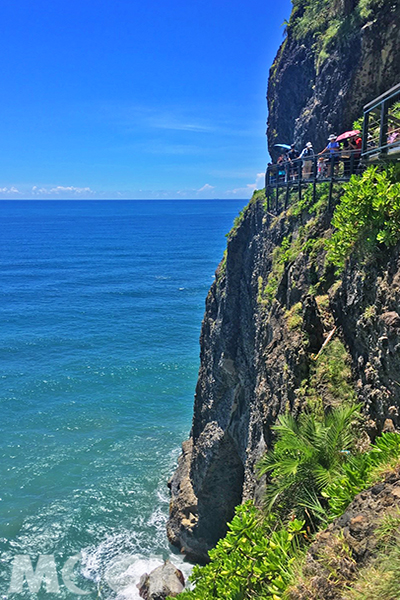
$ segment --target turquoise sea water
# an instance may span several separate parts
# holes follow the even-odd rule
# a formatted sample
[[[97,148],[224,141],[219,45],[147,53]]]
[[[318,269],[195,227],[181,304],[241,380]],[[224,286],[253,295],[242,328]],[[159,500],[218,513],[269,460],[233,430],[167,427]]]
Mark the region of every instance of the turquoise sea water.
[[[0,203],[0,583],[2,598],[77,598],[64,583],[61,570],[69,558],[80,553],[73,572],[73,581],[92,598],[137,598],[136,581],[143,572],[158,565],[172,553],[164,534],[168,505],[167,479],[175,466],[181,443],[190,430],[194,391],[199,363],[199,336],[205,298],[226,243],[225,236],[244,201],[40,201]],[[36,596],[25,582],[22,594],[9,594],[14,559],[18,555],[29,555],[34,569],[40,555],[54,556],[60,592],[49,595],[43,585]],[[182,563],[180,556],[173,556],[174,563]]]

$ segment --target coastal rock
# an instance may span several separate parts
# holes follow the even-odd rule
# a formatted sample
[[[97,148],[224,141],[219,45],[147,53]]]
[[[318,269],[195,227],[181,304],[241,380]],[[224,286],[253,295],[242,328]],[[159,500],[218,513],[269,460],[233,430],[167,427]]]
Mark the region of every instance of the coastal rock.
[[[173,565],[170,561],[166,561],[163,565],[150,572],[150,574],[145,573],[141,578],[137,585],[140,597],[146,600],[165,600],[168,596],[175,597],[182,592],[185,586],[185,582],[182,572]]]
[[[326,213],[317,220],[306,214],[299,217],[284,214],[274,219],[267,216],[261,200],[250,203],[238,228],[229,236],[226,259],[217,270],[216,279],[207,297],[201,336],[201,362],[196,390],[191,438],[184,445],[178,468],[170,481],[171,505],[167,530],[170,541],[194,561],[208,561],[208,552],[225,533],[236,505],[248,499],[261,500],[265,483],[256,476],[256,464],[273,440],[273,427],[279,415],[289,410],[296,416],[303,408],[302,385],[308,377],[316,356],[331,333],[340,338],[346,349],[356,392],[366,417],[367,433],[373,438],[385,428],[400,428],[400,389],[400,332],[395,315],[400,304],[400,247],[381,253],[379,262],[363,267],[353,261],[344,270],[341,282],[331,288],[328,295],[316,298],[310,294],[310,288],[323,273],[329,287],[329,271],[325,271],[325,250],[314,255],[301,250],[285,269],[277,285],[274,299],[269,303],[260,298],[260,290],[265,288],[272,266],[275,249],[286,239],[296,240],[305,226],[312,239],[322,239],[330,230],[330,216]],[[327,405],[335,403],[334,390],[321,386],[317,391]]]
[[[341,282],[334,283],[334,270],[326,265],[323,239],[330,236],[332,212],[326,210],[317,217],[306,210],[295,216],[291,210],[276,217],[267,211],[262,197],[255,195],[236,223],[228,238],[226,255],[217,270],[215,280],[207,296],[200,340],[200,365],[190,439],[184,444],[178,467],[169,484],[171,491],[170,517],[167,528],[169,540],[194,561],[207,562],[209,551],[226,532],[236,506],[249,498],[261,502],[266,482],[255,474],[257,462],[273,442],[275,425],[279,415],[289,410],[296,417],[304,406],[304,390],[319,354],[331,339],[339,339],[346,352],[346,368],[365,416],[366,426],[365,438],[373,438],[384,429],[400,429],[400,247],[380,251],[375,263],[361,266],[354,259],[345,267]],[[299,147],[311,139],[317,149],[324,146],[329,133],[352,129],[353,120],[361,116],[364,104],[400,81],[400,27],[400,4],[393,1],[374,3],[369,22],[355,17],[358,1],[345,0],[329,4],[335,18],[340,14],[345,25],[332,42],[326,55],[317,56],[314,37],[295,36],[291,27],[271,69],[268,90],[269,118],[268,141],[271,153],[274,143],[296,141]],[[333,388],[320,381],[314,395],[328,407],[338,401]],[[284,260],[282,245],[287,248],[289,243],[292,255],[289,261]],[[293,9],[301,16],[305,3],[299,1]],[[315,285],[323,281],[322,289],[316,297]],[[306,235],[309,246],[303,244]]]

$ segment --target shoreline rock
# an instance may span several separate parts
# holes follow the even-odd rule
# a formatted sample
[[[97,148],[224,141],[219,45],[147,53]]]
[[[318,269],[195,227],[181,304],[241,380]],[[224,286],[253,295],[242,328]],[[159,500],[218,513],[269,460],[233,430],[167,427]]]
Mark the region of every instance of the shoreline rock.
[[[150,572],[150,574],[145,573],[141,577],[137,586],[140,597],[146,600],[165,600],[168,596],[175,597],[184,590],[185,586],[184,576],[180,570],[167,559],[164,564]]]

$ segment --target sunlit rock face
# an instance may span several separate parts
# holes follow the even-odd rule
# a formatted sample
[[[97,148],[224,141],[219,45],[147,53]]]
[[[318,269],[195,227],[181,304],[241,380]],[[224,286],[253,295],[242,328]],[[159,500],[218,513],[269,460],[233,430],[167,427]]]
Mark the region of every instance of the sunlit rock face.
[[[314,32],[304,32],[300,22],[303,18],[301,10],[294,12],[290,20],[293,25],[287,28],[287,36],[278,53],[270,72],[267,97],[269,113],[268,124],[268,145],[272,156],[276,156],[275,143],[296,143],[301,150],[307,141],[312,141],[315,149],[320,150],[325,147],[328,135],[333,132],[337,134],[353,128],[353,122],[362,115],[363,106],[398,83],[400,79],[399,53],[400,49],[400,5],[397,1],[375,2],[369,15],[359,15],[359,3],[353,0],[331,3],[331,15],[327,17],[326,26],[339,23],[330,41],[332,30],[328,30],[318,39]]]

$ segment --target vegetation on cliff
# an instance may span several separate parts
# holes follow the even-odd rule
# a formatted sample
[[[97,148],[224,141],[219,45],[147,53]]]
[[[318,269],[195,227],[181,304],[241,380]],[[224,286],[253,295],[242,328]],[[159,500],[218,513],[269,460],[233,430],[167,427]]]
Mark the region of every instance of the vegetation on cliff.
[[[261,464],[262,470],[271,470],[273,477],[272,490],[276,492],[280,502],[271,502],[271,493],[267,493],[269,501],[263,510],[257,509],[250,501],[238,507],[227,534],[209,554],[211,562],[205,566],[196,566],[191,577],[195,588],[179,595],[180,600],[249,600],[255,598],[262,600],[278,600],[292,597],[292,587],[301,568],[308,547],[314,538],[313,533],[307,523],[318,523],[325,525],[335,517],[343,513],[355,495],[378,481],[383,480],[388,469],[394,468],[400,458],[400,434],[384,433],[366,453],[357,452],[356,432],[351,433],[351,425],[357,410],[354,406],[341,409],[337,409],[319,418],[314,414],[303,415],[297,422],[290,417],[282,417],[276,429],[278,439],[272,452]],[[325,563],[329,566],[330,557],[326,556]],[[346,546],[342,540],[341,550]],[[340,449],[342,443],[346,449]]]
[[[248,502],[238,507],[226,534],[209,553],[210,561],[205,567],[195,566],[191,580],[195,587],[182,593],[181,600],[210,600],[224,597],[230,600],[276,600],[309,597],[296,594],[296,582],[316,533],[345,513],[355,496],[385,478],[389,471],[397,468],[400,458],[400,434],[384,433],[371,446],[364,431],[360,408],[354,404],[357,396],[353,385],[349,354],[339,336],[335,337],[315,356],[311,351],[312,346],[304,322],[305,310],[302,302],[294,302],[284,315],[291,335],[301,334],[303,346],[309,357],[308,373],[296,391],[298,406],[302,407],[298,419],[289,413],[280,416],[273,430],[276,442],[259,463],[259,474],[269,476],[263,510]],[[267,215],[271,228],[280,228],[281,242],[273,248],[269,276],[265,282],[258,276],[258,303],[267,316],[273,308],[281,283],[302,255],[319,271],[317,284],[311,284],[309,291],[328,330],[333,328],[327,292],[341,283],[328,273],[331,264],[342,270],[351,254],[361,261],[400,241],[400,187],[398,171],[393,168],[379,170],[372,168],[337,191],[332,228],[326,228],[328,190],[320,185],[316,202],[312,201],[311,191],[306,191],[300,202],[291,201],[288,212],[275,222]],[[345,585],[347,574],[355,582],[359,570],[351,550],[339,534],[319,559],[326,572],[337,569],[340,561],[349,565],[349,574],[344,569],[337,581],[337,590]],[[377,566],[360,566],[363,574],[348,599],[366,599],[365,586],[373,580]],[[251,207],[263,201],[262,192],[257,192],[228,235],[228,240],[235,238]],[[378,564],[387,570],[385,593],[394,586],[394,575],[378,548]],[[308,575],[301,575],[302,589],[309,590]],[[397,546],[390,550],[392,558],[396,555]],[[310,599],[320,597],[308,591]]]
[[[361,28],[367,21],[374,18],[379,10],[383,8],[386,0],[312,0],[292,0],[293,6],[292,14],[286,26],[296,40],[311,40],[311,45],[315,53],[317,70],[327,58],[332,48],[342,43]]]
[[[327,259],[342,270],[351,253],[355,250],[363,257],[368,256],[382,245],[388,248],[396,245],[400,240],[400,169],[396,166],[390,166],[385,169],[370,167],[360,177],[352,177],[349,183],[343,185],[344,193],[334,213],[332,223],[335,229],[331,238],[327,243],[328,252]]]

